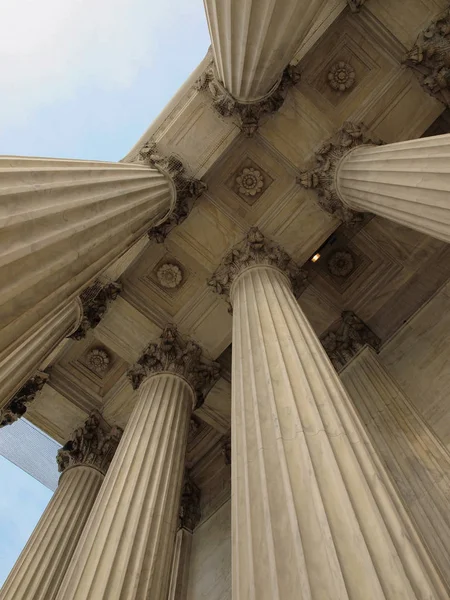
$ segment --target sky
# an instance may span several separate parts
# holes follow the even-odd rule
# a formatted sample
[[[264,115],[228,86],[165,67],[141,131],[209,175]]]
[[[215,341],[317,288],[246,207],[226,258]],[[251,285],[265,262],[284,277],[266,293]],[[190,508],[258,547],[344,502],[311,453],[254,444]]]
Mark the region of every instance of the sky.
[[[0,24],[0,154],[118,161],[124,157],[206,54],[210,43],[202,0],[3,0]],[[6,577],[51,497],[52,492],[7,460],[0,456],[0,586]]]

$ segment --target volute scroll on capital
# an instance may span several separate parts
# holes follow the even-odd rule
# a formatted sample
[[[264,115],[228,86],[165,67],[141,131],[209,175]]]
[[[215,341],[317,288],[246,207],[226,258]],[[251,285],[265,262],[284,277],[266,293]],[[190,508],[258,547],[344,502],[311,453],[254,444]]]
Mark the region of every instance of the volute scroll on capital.
[[[94,411],[85,422],[83,426],[75,430],[70,440],[58,451],[57,458],[58,470],[62,473],[70,467],[81,465],[90,466],[105,474],[111,462],[120,441],[123,431],[120,427],[108,425],[99,412]]]
[[[103,286],[100,282],[96,282],[84,290],[79,298],[82,308],[82,317],[79,327],[69,336],[77,341],[85,338],[88,331],[95,328],[101,321],[108,309],[110,303],[116,299],[122,290],[122,285],[118,282],[112,282]]]
[[[232,312],[231,299],[231,288],[238,275],[250,267],[260,265],[272,266],[285,274],[291,283],[294,295],[299,297],[308,284],[306,271],[302,270],[279,245],[265,237],[257,227],[252,227],[242,241],[232,248],[226,256],[207,284],[217,293],[225,297]]]
[[[204,357],[201,347],[192,340],[183,340],[174,325],[168,324],[162,331],[159,343],[150,343],[145,350],[135,365],[128,370],[128,377],[134,389],[138,389],[147,377],[160,373],[171,373],[181,376],[192,386],[196,399],[196,409],[202,404],[205,395],[219,377],[220,369],[219,364]]]
[[[203,193],[207,188],[207,184],[200,180],[188,176],[185,167],[179,158],[174,155],[164,156],[158,152],[156,144],[152,139],[144,145],[139,154],[140,161],[157,168],[168,176],[174,185],[175,193],[175,200],[171,211],[164,222],[151,228],[148,232],[149,239],[162,244],[172,229],[183,222],[187,217],[192,209],[194,203]]]

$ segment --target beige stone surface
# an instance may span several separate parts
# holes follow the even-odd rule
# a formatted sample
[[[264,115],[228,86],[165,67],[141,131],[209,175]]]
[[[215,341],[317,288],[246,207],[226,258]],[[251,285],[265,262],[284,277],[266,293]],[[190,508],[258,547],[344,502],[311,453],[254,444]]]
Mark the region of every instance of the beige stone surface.
[[[213,514],[194,531],[192,542],[188,587],[187,596],[181,600],[231,600],[232,596],[231,591],[231,502],[227,501]]]
[[[407,507],[431,552],[433,558],[450,585],[450,455],[436,435],[429,427],[389,373],[385,369],[379,358],[371,348],[365,347],[345,368],[339,375],[375,447],[398,488],[400,496]]]
[[[360,146],[347,153],[339,163],[336,173],[336,185],[339,196],[347,206],[355,210],[377,214],[446,242],[450,242],[450,203],[449,199],[450,181],[450,134],[378,146]]]
[[[252,596],[261,600],[309,598],[354,598],[377,599],[448,598],[448,593],[394,488],[321,345],[298,305],[283,274],[273,267],[253,266],[243,271],[234,282],[233,300],[232,484],[233,598],[244,599]]]
[[[450,284],[447,284],[382,348],[380,355],[388,371],[398,382],[416,408],[446,446],[450,449],[450,413],[448,409],[448,390],[450,386]]]
[[[102,483],[104,476],[100,471],[89,466],[79,465],[67,470],[61,477],[56,491],[12,570],[0,591],[0,600],[54,600],[56,596]]]
[[[192,533],[182,528],[176,532],[175,545],[172,563],[168,600],[186,600],[189,577],[189,570],[191,554],[192,540]]]
[[[309,2],[296,0],[210,0],[205,0],[205,6],[217,71],[220,80],[228,92],[236,99],[243,102],[257,101],[269,93],[280,78],[283,70],[288,65],[307,33],[314,28],[315,21],[327,5],[327,0],[313,0]]]
[[[139,400],[129,420],[118,448],[58,595],[58,600],[140,600],[146,598],[167,598],[172,555],[174,546],[189,421],[194,399],[191,386],[182,378],[170,373],[150,376],[140,387]]]

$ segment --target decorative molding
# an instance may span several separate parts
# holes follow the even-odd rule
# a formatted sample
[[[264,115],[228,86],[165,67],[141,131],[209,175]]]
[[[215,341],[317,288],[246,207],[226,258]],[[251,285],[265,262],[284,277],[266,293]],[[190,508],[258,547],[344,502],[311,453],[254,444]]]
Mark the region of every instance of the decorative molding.
[[[347,0],[347,3],[350,9],[353,13],[359,12],[366,0]]]
[[[298,298],[307,286],[307,275],[280,246],[266,238],[257,227],[252,227],[242,242],[233,247],[231,251],[227,254],[219,267],[208,282],[213,291],[226,297],[231,309],[230,296],[230,288],[235,278],[244,270],[253,265],[261,264],[274,266],[287,275],[291,282],[294,294]]]
[[[90,349],[87,355],[86,360],[89,367],[92,371],[96,373],[100,376],[102,376],[108,371],[110,367],[111,357],[109,353],[105,349],[100,347]]]
[[[313,189],[317,191],[319,205],[327,212],[339,218],[348,224],[362,220],[362,215],[357,213],[346,207],[339,197],[336,189],[335,180],[336,170],[341,159],[347,152],[358,146],[366,144],[376,145],[381,144],[380,140],[368,132],[362,123],[356,124],[345,122],[340,130],[315,153],[316,161],[314,168],[301,172],[296,182],[306,189]]]
[[[180,225],[188,216],[196,199],[200,197],[207,188],[207,185],[203,181],[193,178],[187,176],[184,166],[180,160],[175,156],[171,155],[167,157],[159,154],[157,150],[157,145],[152,139],[140,150],[140,160],[163,171],[173,180],[176,190],[176,202],[173,209],[165,221],[161,224],[150,229],[148,233],[149,239],[159,243],[163,243],[168,234],[178,225]]]
[[[178,265],[171,263],[167,262],[159,266],[156,272],[157,279],[163,288],[173,289],[178,287],[181,283],[183,278],[183,274],[181,269]]]
[[[339,277],[346,277],[351,274],[355,267],[355,262],[353,254],[347,250],[338,250],[332,254],[328,259],[327,263],[328,271],[333,275]]]
[[[184,341],[178,333],[175,325],[169,324],[163,329],[159,343],[150,343],[137,363],[128,370],[128,376],[134,389],[138,389],[145,378],[155,373],[170,372],[182,376],[190,383],[197,397],[197,409],[203,402],[205,393],[209,390],[218,378],[220,371],[220,364],[207,360],[203,355],[201,347],[191,340]]]
[[[320,338],[322,345],[336,370],[341,371],[351,359],[367,344],[377,351],[380,349],[381,341],[365,323],[351,311],[343,311],[339,322],[333,326],[324,334]]]
[[[193,481],[188,469],[186,469],[184,477],[181,499],[179,513],[179,528],[184,529],[192,533],[200,521],[201,517],[200,500],[201,492],[197,485]]]
[[[355,77],[356,77],[354,68],[348,63],[343,61],[339,61],[331,66],[327,78],[328,83],[331,88],[337,91],[342,92],[346,91],[352,87],[355,83]]]
[[[79,465],[84,465],[93,467],[105,474],[111,462],[121,438],[123,431],[121,428],[114,426],[112,427],[108,425],[99,412],[93,411],[85,422],[83,426],[75,430],[71,438],[57,453],[57,462],[59,471],[62,472],[68,468]]]
[[[296,67],[289,65],[284,71],[278,84],[270,94],[259,102],[251,103],[241,103],[233,98],[218,79],[215,67],[213,65],[204,72],[196,82],[194,86],[197,91],[204,90],[208,90],[211,95],[213,107],[222,117],[236,117],[239,123],[240,129],[246,137],[251,137],[255,134],[259,127],[260,121],[264,116],[272,114],[278,111],[284,103],[289,89],[297,84],[300,80],[300,74]]]
[[[232,461],[231,438],[226,438],[223,444],[222,450],[222,454],[224,457],[224,461],[227,466],[231,465]]]
[[[80,297],[83,307],[83,316],[79,327],[70,337],[76,340],[80,340],[84,338],[89,330],[95,328],[100,323],[108,308],[110,302],[115,300],[122,290],[121,284],[117,282],[112,282],[102,287],[99,282],[96,282],[84,291]]]
[[[9,425],[13,423],[23,416],[26,412],[29,404],[35,400],[37,394],[41,391],[49,377],[49,374],[45,372],[39,372],[27,381],[22,387],[0,411],[0,428]]]
[[[450,7],[439,18],[435,20],[424,30],[420,33],[413,48],[409,51],[404,61],[405,64],[413,69],[420,83],[427,93],[436,98],[450,107]]]

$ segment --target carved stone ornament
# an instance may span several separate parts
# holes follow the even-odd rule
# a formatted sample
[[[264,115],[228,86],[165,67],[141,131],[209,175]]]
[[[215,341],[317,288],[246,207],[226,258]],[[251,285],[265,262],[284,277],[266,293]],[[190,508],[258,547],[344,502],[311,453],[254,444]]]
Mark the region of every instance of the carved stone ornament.
[[[201,518],[200,499],[201,494],[200,490],[193,481],[188,471],[186,470],[183,483],[179,514],[179,527],[191,532],[193,532],[195,528],[198,524]]]
[[[414,70],[423,88],[430,94],[448,106],[450,106],[450,9],[447,9],[438,19],[432,22],[430,26],[420,33],[415,44],[403,62]]]
[[[259,102],[249,103],[240,103],[231,96],[218,79],[215,67],[213,65],[205,71],[196,82],[194,86],[196,90],[208,90],[211,95],[213,107],[221,116],[228,117],[237,117],[241,129],[245,136],[252,137],[258,129],[261,118],[278,111],[284,103],[289,89],[297,84],[300,80],[300,74],[296,68],[290,65],[285,69],[279,82],[274,88],[272,92]]]
[[[236,178],[236,183],[238,187],[239,193],[248,196],[255,196],[261,193],[264,185],[264,178],[262,174],[259,170],[252,167],[245,167],[242,171]]]
[[[232,460],[231,445],[231,439],[227,438],[224,442],[222,449],[222,454],[224,457],[224,461],[227,466],[231,465]]]
[[[30,403],[33,402],[37,395],[42,389],[49,377],[48,373],[43,372],[39,372],[27,381],[22,387],[0,411],[0,428],[13,423],[25,414]]]
[[[96,410],[88,418],[82,427],[75,430],[71,439],[58,451],[57,458],[58,469],[61,473],[66,469],[78,465],[85,465],[94,467],[105,474],[111,462],[121,438],[123,431],[121,428],[114,426],[109,426],[100,414]]]
[[[367,344],[376,350],[380,347],[381,341],[363,321],[356,316],[354,312],[350,311],[343,311],[340,322],[330,330],[321,336],[320,340],[327,354],[337,371],[342,370],[346,365],[357,353],[361,349]]]
[[[88,353],[87,358],[87,362],[91,370],[98,374],[102,376],[106,372],[107,372],[110,366],[110,355],[105,349],[101,348],[92,348]]]
[[[249,230],[244,240],[235,246],[225,257],[222,263],[208,282],[209,286],[217,293],[225,296],[231,307],[229,295],[231,286],[237,275],[250,266],[258,264],[271,265],[284,272],[290,279],[295,296],[298,297],[304,290],[307,284],[307,275],[290,257],[281,247],[268,239],[255,226]]]
[[[362,215],[357,213],[346,207],[338,196],[335,185],[335,175],[338,164],[342,157],[350,150],[360,145],[367,144],[381,144],[381,141],[368,133],[364,125],[345,122],[341,129],[315,153],[316,161],[314,168],[300,173],[296,182],[306,189],[315,189],[319,198],[319,205],[327,212],[336,216],[346,223],[353,223],[362,219]]]
[[[365,2],[367,0],[347,0],[347,3],[351,11],[355,13],[359,11]]]
[[[339,62],[332,65],[328,74],[328,83],[334,90],[342,92],[351,88],[355,82],[355,72],[353,68],[350,64],[340,60]]]
[[[173,289],[179,286],[183,278],[183,274],[179,266],[172,263],[165,263],[158,268],[156,275],[161,286],[169,289]]]
[[[335,276],[340,277],[347,277],[353,270],[355,266],[355,262],[352,253],[346,250],[340,250],[335,252],[329,257],[327,265],[330,273]]]
[[[150,343],[137,363],[128,370],[128,376],[134,389],[138,389],[145,378],[156,373],[169,372],[177,374],[185,378],[191,385],[197,397],[197,408],[203,403],[204,395],[210,388],[219,376],[220,365],[203,357],[201,347],[191,340],[184,341],[179,335],[175,326],[170,324],[163,329],[159,343]]]
[[[101,321],[108,308],[110,302],[115,300],[122,290],[121,284],[117,282],[113,282],[101,287],[96,283],[82,293],[80,297],[83,307],[83,315],[81,323],[79,327],[70,337],[76,340],[80,340],[84,338],[89,330],[95,328]]]
[[[167,157],[158,153],[156,144],[152,139],[140,150],[140,160],[152,166],[159,168],[171,177],[176,187],[176,204],[170,215],[162,224],[150,229],[148,233],[149,238],[159,243],[163,243],[165,239],[172,229],[183,222],[189,214],[196,199],[200,197],[207,188],[207,184],[200,180],[188,177],[181,161],[173,155]]]

